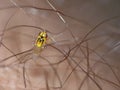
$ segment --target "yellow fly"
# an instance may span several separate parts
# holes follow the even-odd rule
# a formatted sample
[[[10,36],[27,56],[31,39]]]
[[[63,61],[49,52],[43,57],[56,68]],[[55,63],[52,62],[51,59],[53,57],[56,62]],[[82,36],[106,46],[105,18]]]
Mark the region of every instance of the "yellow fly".
[[[41,49],[42,47],[43,49],[45,45],[47,40],[47,34],[44,30],[43,32],[40,32],[37,37],[35,44],[36,47]]]

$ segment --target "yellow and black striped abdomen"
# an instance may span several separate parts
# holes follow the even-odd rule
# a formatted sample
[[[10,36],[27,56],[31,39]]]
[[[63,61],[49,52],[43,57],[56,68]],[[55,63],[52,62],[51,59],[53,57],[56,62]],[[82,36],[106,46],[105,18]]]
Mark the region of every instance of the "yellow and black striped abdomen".
[[[35,45],[37,48],[43,48],[45,46],[47,38],[47,34],[44,30],[44,32],[40,32],[36,40]]]

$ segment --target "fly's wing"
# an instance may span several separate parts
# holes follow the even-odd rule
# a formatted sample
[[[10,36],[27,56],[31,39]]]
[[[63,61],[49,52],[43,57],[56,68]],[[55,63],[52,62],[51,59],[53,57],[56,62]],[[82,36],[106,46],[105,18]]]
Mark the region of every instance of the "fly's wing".
[[[79,37],[78,36],[74,36],[72,37],[70,30],[66,30],[68,29],[64,30],[63,32],[56,34],[54,34],[48,33],[48,41],[47,42],[48,44],[57,45],[59,46],[60,44],[60,46],[65,45],[75,44],[79,41]],[[66,36],[67,36],[67,37],[66,38]]]

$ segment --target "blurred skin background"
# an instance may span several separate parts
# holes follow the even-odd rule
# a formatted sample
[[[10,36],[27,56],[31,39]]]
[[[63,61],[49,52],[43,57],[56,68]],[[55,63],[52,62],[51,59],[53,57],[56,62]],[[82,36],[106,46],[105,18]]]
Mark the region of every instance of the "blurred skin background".
[[[1,42],[0,47],[0,90],[120,90],[120,29],[120,10],[119,12],[120,4],[120,0],[58,0],[0,0],[0,38]],[[38,33],[46,30],[48,37],[46,46],[36,54],[34,48],[34,44],[37,37]]]

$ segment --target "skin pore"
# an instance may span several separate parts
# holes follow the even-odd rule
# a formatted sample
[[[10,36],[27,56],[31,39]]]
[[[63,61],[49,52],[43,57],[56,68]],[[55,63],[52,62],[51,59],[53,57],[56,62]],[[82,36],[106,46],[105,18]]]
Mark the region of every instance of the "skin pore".
[[[92,0],[94,1],[82,0],[29,0],[1,0],[0,9],[0,20],[1,24],[0,37],[1,42],[0,47],[0,89],[3,90],[120,90],[120,68],[119,61],[120,57],[119,55],[120,45],[119,47],[120,34],[119,30],[120,26],[119,24],[120,20],[119,4],[119,0],[114,1],[112,0]],[[35,42],[37,37],[39,33],[45,31],[47,34],[46,46],[45,44],[43,48],[35,48]]]

